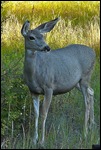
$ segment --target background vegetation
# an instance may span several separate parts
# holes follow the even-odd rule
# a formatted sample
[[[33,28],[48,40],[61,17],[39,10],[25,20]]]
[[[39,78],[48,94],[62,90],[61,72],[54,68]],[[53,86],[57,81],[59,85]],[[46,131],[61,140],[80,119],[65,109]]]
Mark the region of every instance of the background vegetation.
[[[2,27],[1,58],[1,83],[2,87],[1,92],[2,96],[1,97],[1,149],[14,149],[12,148],[19,149],[29,149],[34,148],[32,141],[34,129],[34,117],[32,100],[29,92],[28,88],[23,81],[22,75],[23,73],[24,49],[24,40],[20,32],[22,25],[26,19],[27,20],[31,21],[31,27],[35,27],[40,24],[60,16],[61,18],[59,22],[56,26],[51,32],[46,35],[46,40],[47,42],[53,50],[57,48],[64,47],[69,44],[76,43],[84,44],[92,47],[95,51],[97,56],[96,61],[95,68],[92,76],[91,85],[95,92],[94,100],[95,118],[95,127],[92,132],[90,130],[87,139],[84,139],[83,133],[84,115],[85,108],[83,98],[81,94],[75,89],[74,89],[69,93],[53,97],[52,103],[50,107],[48,116],[46,124],[46,148],[51,149],[80,149],[91,148],[92,144],[99,144],[100,138],[99,134],[100,130],[100,122],[99,124],[100,116],[100,88],[99,77],[100,71],[99,66],[100,60],[99,56],[100,52],[100,28],[99,24],[100,20],[99,14],[100,10],[100,2],[98,1],[93,2],[93,1],[53,1],[8,1],[6,2],[2,1],[2,15],[1,19],[2,23]],[[41,95],[41,103],[43,97]],[[39,127],[39,134],[41,129]]]

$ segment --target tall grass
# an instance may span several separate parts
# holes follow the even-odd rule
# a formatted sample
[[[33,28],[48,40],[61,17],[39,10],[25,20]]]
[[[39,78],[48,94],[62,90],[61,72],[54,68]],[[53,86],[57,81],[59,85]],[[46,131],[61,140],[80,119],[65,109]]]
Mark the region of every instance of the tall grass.
[[[22,25],[26,19],[31,21],[31,28],[35,28],[40,24],[60,16],[60,20],[56,26],[51,32],[46,35],[46,40],[50,47],[54,50],[58,48],[66,46],[73,43],[78,43],[87,45],[91,47],[95,50],[97,56],[96,61],[95,68],[92,76],[91,85],[95,92],[94,100],[95,102],[94,109],[95,107],[95,127],[92,132],[90,130],[87,139],[84,139],[83,133],[84,113],[85,109],[83,99],[80,93],[74,89],[69,93],[53,97],[52,103],[50,107],[48,116],[46,124],[46,140],[45,147],[49,149],[78,149],[91,148],[92,144],[98,144],[100,140],[99,132],[100,128],[100,122],[99,124],[100,116],[100,94],[99,96],[100,91],[99,76],[100,72],[99,65],[100,43],[99,10],[99,1],[95,2],[89,1],[84,2],[84,1],[79,2],[77,1],[61,1],[57,2],[49,1],[50,2],[44,1],[23,1],[20,2],[16,1],[11,1],[3,3],[2,17],[3,21],[2,44],[1,42],[2,67],[1,71],[2,75],[2,79],[1,83],[2,87],[2,96],[1,100],[2,108],[1,114],[2,128],[2,137],[1,148],[6,149],[21,149],[19,148],[28,149],[34,149],[33,143],[34,121],[33,106],[30,94],[28,89],[25,85],[22,78],[23,69],[24,53],[24,40],[20,33]],[[39,128],[39,137],[40,133],[41,128]],[[40,97],[42,100],[43,98],[41,95]]]
[[[34,28],[41,23],[48,21],[56,17],[60,16],[61,18],[60,22],[58,24],[52,32],[48,34],[48,40],[47,40],[52,48],[61,47],[65,46],[68,44],[75,43],[79,43],[84,44],[90,46],[95,49],[95,50],[98,56],[99,54],[100,31],[99,20],[99,2],[90,2],[92,1],[85,2],[81,1],[81,2],[72,1],[68,2],[59,1],[58,3],[54,1],[55,2],[49,1],[50,2],[45,1],[37,2],[28,1],[20,2],[15,2],[9,1],[3,5],[2,17],[4,18],[8,17],[10,18],[6,20],[6,24],[4,21],[3,28],[2,41],[5,46],[7,45],[7,49],[12,42],[12,49],[14,49],[13,47],[19,48],[21,46],[22,48],[22,42],[23,38],[22,38],[20,33],[21,27],[24,21],[26,20],[30,20],[31,22],[31,27]]]
[[[4,18],[12,14],[14,14],[18,19],[18,21],[24,23],[22,22],[26,20],[24,19],[29,19],[31,22],[32,18],[33,20],[38,22],[39,21],[41,22],[46,20],[50,20],[54,17],[60,16],[66,20],[71,19],[73,23],[77,25],[78,24],[83,25],[87,23],[89,19],[90,22],[93,18],[93,17],[98,16],[99,18],[100,12],[100,3],[99,1],[95,2],[89,1],[85,2],[83,1],[79,2],[75,1],[59,1],[58,3],[55,1],[48,1],[50,2],[44,1],[39,1],[41,2],[34,1],[33,3],[33,1],[15,2],[9,1],[9,2],[4,4],[4,11],[2,12],[3,18]],[[19,16],[18,14],[19,11]]]
[[[65,20],[61,18],[59,23],[58,24],[54,29],[54,30],[47,34],[47,36],[46,41],[48,42],[52,49],[58,48],[60,47],[64,47],[68,45],[69,44],[75,43],[84,44],[89,46],[95,49],[97,55],[99,56],[99,49],[100,33],[100,29],[99,24],[95,18],[95,22],[91,22],[87,25],[85,25],[85,28],[76,26],[74,28],[71,22],[71,20],[68,20],[68,23],[66,24]],[[4,30],[3,29],[2,40],[2,44],[5,44],[4,49],[6,49],[6,46],[9,52],[9,45],[10,47],[10,52],[12,47],[13,52],[14,51],[16,47],[16,49],[23,48],[23,39],[20,32],[22,25],[23,24],[18,24],[20,23],[16,20],[14,23],[12,20],[8,20],[3,26]],[[38,24],[32,23],[31,27],[33,28],[37,27]],[[14,28],[15,27],[17,28]]]

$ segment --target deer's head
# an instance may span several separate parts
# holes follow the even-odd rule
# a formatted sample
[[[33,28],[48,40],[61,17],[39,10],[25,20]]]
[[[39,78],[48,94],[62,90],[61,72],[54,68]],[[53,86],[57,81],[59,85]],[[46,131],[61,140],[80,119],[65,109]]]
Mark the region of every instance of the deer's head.
[[[27,21],[23,24],[21,31],[21,32],[25,39],[25,48],[30,50],[39,51],[50,51],[50,47],[48,46],[44,40],[43,34],[49,32],[53,29],[57,22],[58,22],[59,18],[57,18],[49,22],[44,23],[40,25],[36,28],[32,30],[29,29],[30,23],[31,22]]]

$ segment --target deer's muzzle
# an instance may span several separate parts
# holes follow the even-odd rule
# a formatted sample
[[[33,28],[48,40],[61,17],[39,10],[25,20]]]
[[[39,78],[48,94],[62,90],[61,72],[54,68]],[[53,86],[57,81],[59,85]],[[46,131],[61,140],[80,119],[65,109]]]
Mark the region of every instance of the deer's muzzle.
[[[50,47],[49,46],[45,46],[43,50],[44,51],[50,51]]]

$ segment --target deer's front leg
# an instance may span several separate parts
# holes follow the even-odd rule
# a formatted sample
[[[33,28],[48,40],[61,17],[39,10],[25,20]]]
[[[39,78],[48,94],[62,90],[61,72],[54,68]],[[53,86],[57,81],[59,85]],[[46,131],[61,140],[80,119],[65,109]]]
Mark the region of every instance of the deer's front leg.
[[[53,91],[50,87],[49,89],[46,89],[45,92],[44,101],[43,102],[41,114],[42,124],[42,135],[40,144],[43,146],[44,144],[45,128],[45,124],[48,112],[49,108],[52,98]]]
[[[32,95],[34,107],[35,119],[35,126],[34,137],[33,141],[36,146],[36,143],[38,139],[38,125],[39,111],[39,99],[38,95]]]

